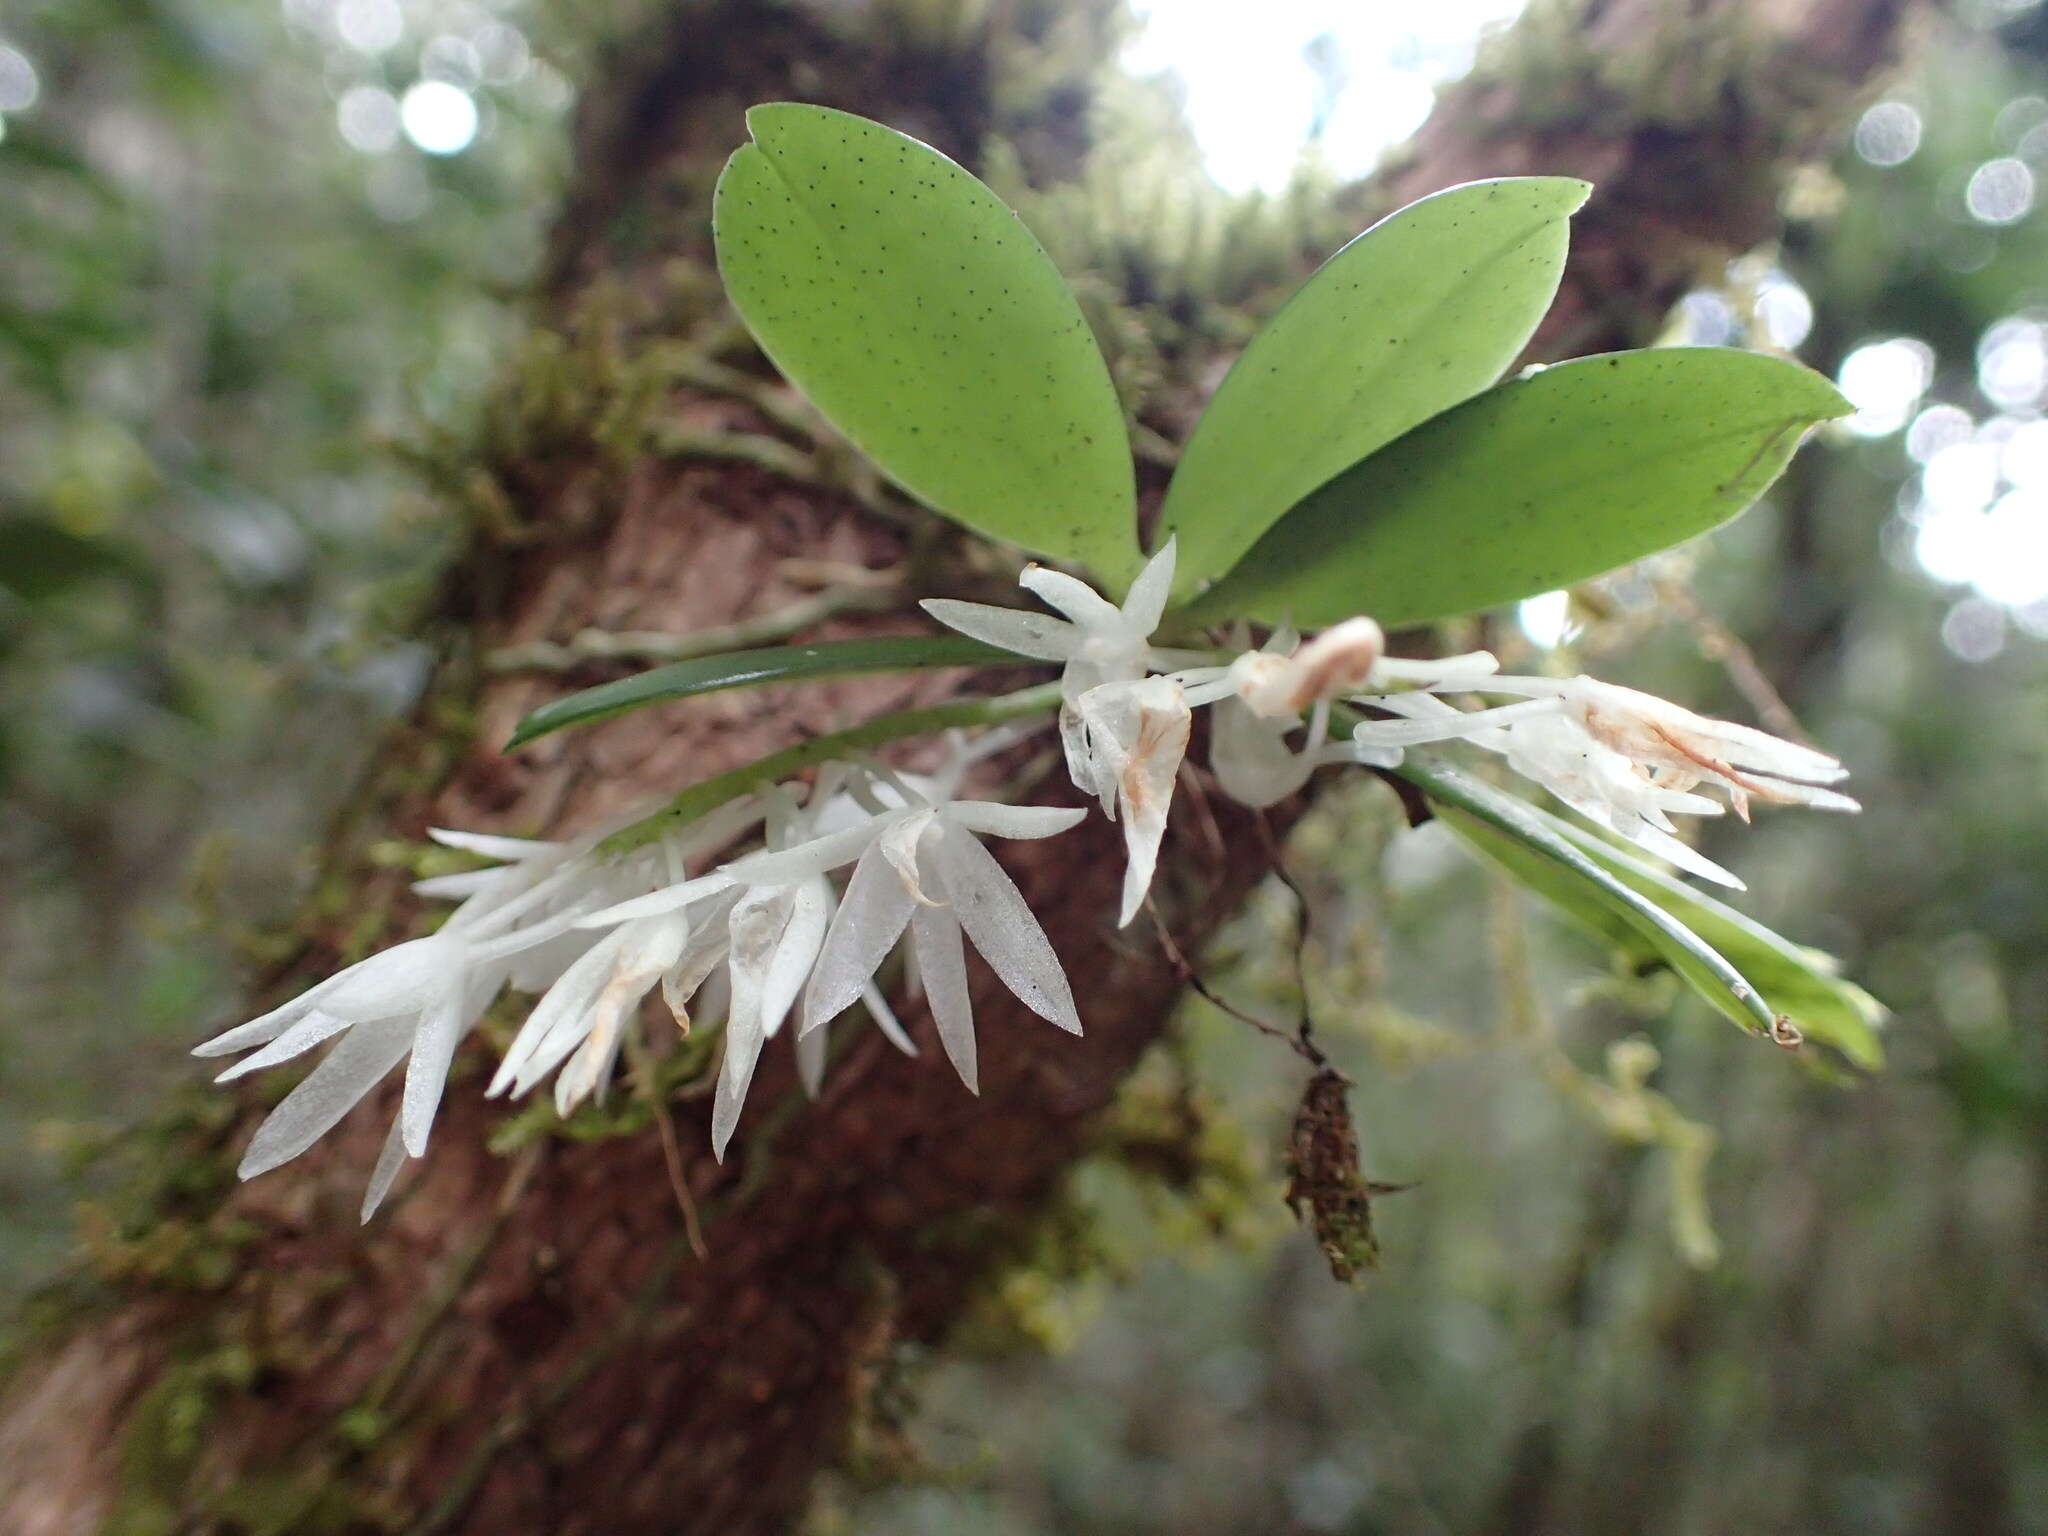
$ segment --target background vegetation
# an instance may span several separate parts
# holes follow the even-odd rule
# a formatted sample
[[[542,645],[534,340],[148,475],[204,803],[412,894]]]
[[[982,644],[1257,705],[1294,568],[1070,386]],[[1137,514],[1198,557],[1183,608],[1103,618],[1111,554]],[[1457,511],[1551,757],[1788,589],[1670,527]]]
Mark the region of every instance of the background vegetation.
[[[1988,6],[1940,20],[1920,61],[1797,192],[1785,245],[1702,277],[1673,335],[1787,350],[1840,379],[1863,409],[1748,518],[1709,544],[1522,615],[1487,638],[1770,725],[1781,708],[1854,765],[1862,818],[1783,817],[1708,850],[1746,875],[1756,916],[1835,953],[1895,1010],[1886,1072],[1852,1084],[1811,1075],[1604,958],[1428,832],[1402,834],[1383,795],[1323,807],[1290,850],[1310,915],[1297,982],[1295,894],[1276,884],[1244,917],[1215,978],[1248,1006],[1282,1017],[1303,999],[1354,1078],[1371,1171],[1422,1186],[1378,1207],[1386,1265],[1361,1293],[1336,1287],[1279,1203],[1278,1155],[1299,1075],[1271,1044],[1203,1006],[1135,1083],[1105,1142],[1127,1155],[1163,1117],[1200,1119],[1199,1160],[1142,1182],[1107,1155],[1076,1177],[1073,1216],[983,1310],[872,1486],[843,1478],[819,1517],[828,1528],[878,1531],[2048,1530],[2048,1058],[2048,423],[2048,217],[2034,211],[2035,176],[2048,173],[2048,24],[2034,7]],[[73,1242],[78,1153],[119,1131],[235,997],[239,959],[260,955],[376,722],[407,703],[421,673],[406,623],[446,540],[404,471],[405,448],[462,423],[490,378],[561,177],[565,112],[597,24],[589,15],[451,0],[27,0],[0,31],[0,709],[0,1220],[0,1279],[23,1290]],[[1155,153],[1161,92],[1134,86],[1108,116]],[[1055,228],[1067,266],[1143,256]],[[1267,213],[1305,219],[1325,174],[1312,170]],[[454,89],[477,109],[472,138],[448,153],[461,113],[422,82]]]

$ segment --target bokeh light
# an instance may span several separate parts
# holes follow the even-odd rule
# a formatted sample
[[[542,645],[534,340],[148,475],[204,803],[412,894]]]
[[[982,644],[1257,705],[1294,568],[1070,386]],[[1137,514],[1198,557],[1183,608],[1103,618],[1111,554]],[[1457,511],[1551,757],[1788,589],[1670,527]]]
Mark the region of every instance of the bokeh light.
[[[0,114],[23,112],[34,105],[40,93],[40,84],[37,72],[27,56],[15,48],[0,43]]]
[[[336,35],[348,46],[367,56],[376,56],[393,48],[402,38],[404,31],[404,16],[397,0],[338,0],[330,14]]]
[[[460,153],[474,141],[479,127],[479,114],[474,100],[465,90],[441,80],[423,80],[408,89],[400,102],[400,119],[405,136],[424,152],[442,156]]]
[[[1919,148],[1923,132],[1921,114],[1913,107],[1901,101],[1888,101],[1875,104],[1864,113],[1855,130],[1853,140],[1856,152],[1867,162],[1881,166],[1899,165],[1912,158]]]
[[[401,129],[399,103],[386,91],[376,86],[358,85],[346,90],[337,103],[337,127],[343,139],[353,148],[364,153],[377,154],[389,151],[397,144]]]
[[[1856,410],[1846,423],[1849,430],[1864,437],[1886,436],[1901,429],[1913,416],[1932,379],[1934,356],[1930,347],[1915,338],[1899,337],[1857,346],[1845,357],[1838,371],[1837,384]]]
[[[1997,225],[2010,224],[2024,217],[2032,208],[2035,194],[2034,176],[2027,164],[2019,158],[2003,157],[1980,165],[1972,174],[1965,191],[1965,203],[1971,215],[1981,222]]]
[[[1756,319],[1765,339],[1773,346],[1787,352],[1796,350],[1811,332],[1814,320],[1814,309],[1810,297],[1798,283],[1782,272],[1773,271],[1760,283],[1755,300]]]
[[[1977,348],[1977,383],[1980,391],[1990,402],[2009,409],[2031,407],[2039,400],[2048,381],[2048,344],[2044,344],[2043,328],[2038,322],[2019,315],[1996,322],[1983,333]]]

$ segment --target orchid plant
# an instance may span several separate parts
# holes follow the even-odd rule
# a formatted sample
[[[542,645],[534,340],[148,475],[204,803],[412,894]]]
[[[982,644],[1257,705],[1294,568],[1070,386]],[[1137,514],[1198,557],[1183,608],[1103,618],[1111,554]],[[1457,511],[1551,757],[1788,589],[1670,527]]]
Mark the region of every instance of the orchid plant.
[[[1033,554],[1019,584],[1049,611],[928,598],[922,608],[947,634],[796,646],[699,658],[557,700],[526,719],[512,745],[604,716],[713,690],[826,675],[938,666],[1058,666],[1059,680],[873,719],[692,786],[645,819],[563,844],[440,830],[434,837],[491,863],[415,887],[458,904],[439,930],[376,955],[198,1048],[203,1056],[251,1050],[224,1079],[333,1045],[253,1136],[244,1177],[294,1158],[404,1062],[403,1100],[362,1209],[367,1220],[407,1159],[423,1156],[455,1048],[505,988],[539,995],[488,1090],[522,1096],[551,1075],[560,1112],[604,1096],[647,995],[657,990],[680,1027],[724,1026],[711,1137],[723,1158],[763,1049],[786,1033],[813,1095],[827,1066],[826,1029],[856,1005],[903,1052],[917,1051],[877,979],[896,951],[961,1081],[978,1086],[967,944],[1033,1013],[1077,1035],[1085,1014],[1037,917],[983,840],[1056,838],[1098,810],[1119,823],[1128,854],[1119,924],[1144,908],[1199,709],[1210,711],[1207,767],[1220,792],[1251,807],[1277,804],[1330,764],[1401,776],[1474,847],[1607,938],[1670,968],[1736,1024],[1782,1042],[1808,1036],[1871,1066],[1881,1010],[1819,955],[1778,938],[1664,869],[1741,888],[1681,836],[1679,821],[1770,801],[1853,812],[1833,756],[1592,678],[1506,675],[1490,653],[1397,657],[1385,637],[1587,579],[1704,532],[1749,506],[1815,425],[1850,409],[1826,381],[1782,359],[1722,349],[1661,349],[1577,360],[1502,381],[1555,295],[1584,182],[1534,176],[1456,186],[1391,214],[1335,254],[1246,348],[1187,442],[1145,550],[1123,407],[1073,295],[1031,234],[988,188],[936,151],[877,123],[809,105],[758,106],[716,192],[716,239],[727,292],[765,353],[829,420],[914,498],[989,538]],[[971,767],[1041,732],[1054,732],[1080,809],[966,797]],[[1476,750],[1579,815],[1592,831],[1453,765]],[[876,750],[919,735],[945,743],[936,772],[899,773]]]

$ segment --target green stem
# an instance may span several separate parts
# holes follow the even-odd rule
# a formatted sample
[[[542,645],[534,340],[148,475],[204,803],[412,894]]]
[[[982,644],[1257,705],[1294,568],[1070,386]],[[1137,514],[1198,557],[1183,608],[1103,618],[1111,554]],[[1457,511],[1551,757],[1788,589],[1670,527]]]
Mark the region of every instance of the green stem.
[[[1061,699],[1060,684],[1048,683],[1001,696],[968,698],[882,716],[851,729],[815,737],[685,789],[663,808],[610,836],[601,847],[612,854],[631,851],[681,828],[731,800],[827,762],[843,760],[897,740],[959,728],[987,726],[1057,709]]]

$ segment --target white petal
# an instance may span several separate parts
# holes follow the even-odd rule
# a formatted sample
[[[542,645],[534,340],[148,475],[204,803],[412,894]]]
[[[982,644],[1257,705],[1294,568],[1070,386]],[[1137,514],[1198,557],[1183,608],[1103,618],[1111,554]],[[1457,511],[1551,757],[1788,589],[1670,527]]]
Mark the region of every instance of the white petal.
[[[1257,808],[1270,806],[1301,789],[1318,763],[1315,755],[1295,752],[1286,742],[1287,722],[1261,719],[1235,697],[1218,702],[1211,717],[1210,766],[1223,792],[1238,803]]]
[[[461,925],[462,938],[472,941],[502,935],[521,921],[558,907],[566,899],[585,894],[595,873],[589,864],[574,862],[548,873],[509,899],[501,902],[491,901],[473,909],[468,904],[456,915],[464,920]],[[470,921],[471,910],[478,914]]]
[[[789,923],[796,896],[795,888],[782,887],[748,892],[734,905],[729,920],[730,946],[728,961],[733,981],[732,1018],[746,1018],[748,1026],[766,1033],[762,1026],[762,1006],[769,969],[777,947]]]
[[[1151,557],[1130,586],[1122,606],[1124,618],[1134,633],[1148,636],[1159,627],[1171,591],[1177,556],[1177,536],[1171,536],[1158,552]]]
[[[918,844],[938,814],[937,810],[925,810],[898,821],[877,839],[877,848],[895,870],[915,899],[925,900],[919,885],[917,853]]]
[[[246,1180],[295,1158],[336,1124],[343,1115],[375,1087],[405,1055],[413,1036],[411,1020],[399,1018],[374,1021],[349,1030],[310,1074],[270,1114],[252,1137],[237,1171]]]
[[[1086,810],[1079,808],[1025,806],[979,801],[955,801],[944,807],[942,813],[949,822],[977,833],[1013,839],[1035,839],[1053,836],[1068,830],[1086,818]]]
[[[227,1082],[253,1071],[260,1070],[293,1058],[350,1026],[351,1021],[315,1010],[288,1029],[269,1045],[238,1062],[216,1077],[215,1082]]]
[[[1373,668],[1374,683],[1401,682],[1457,691],[1483,686],[1482,680],[1498,672],[1499,662],[1491,652],[1478,651],[1439,658],[1415,659],[1381,656]]]
[[[1708,859],[1678,838],[1648,825],[1640,825],[1631,830],[1622,830],[1621,834],[1642,848],[1701,878],[1738,890],[1746,890],[1746,884],[1728,870]]]
[[[925,599],[919,605],[937,622],[958,632],[1014,653],[1046,661],[1063,662],[1071,657],[1081,640],[1074,626],[1061,619],[1039,613],[948,599]]]
[[[1026,567],[1019,577],[1019,584],[1070,619],[1083,630],[1095,634],[1121,632],[1124,626],[1122,613],[1086,583],[1066,573],[1034,564]]]
[[[400,1116],[401,1134],[409,1156],[424,1156],[434,1115],[442,1098],[455,1047],[473,1019],[465,1016],[460,997],[450,997],[430,1012],[415,1038],[407,1071]]]
[[[807,1031],[837,1015],[857,999],[887,953],[904,931],[916,902],[900,876],[876,848],[871,848],[860,860],[833,917],[805,997],[802,1029]]]
[[[430,828],[427,833],[434,841],[449,847],[505,862],[519,862],[544,854],[562,851],[563,845],[548,841],[516,838],[469,832],[454,829]]]
[[[822,949],[834,908],[834,897],[830,884],[821,878],[795,889],[785,928],[771,958],[761,985],[761,1024],[764,1037],[771,1037],[779,1030],[812,973]]]
[[[406,1159],[398,1122],[394,1120],[386,1137],[371,1176],[360,1211],[360,1222],[367,1223],[385,1199],[402,1165]]]
[[[916,809],[892,811],[849,828],[810,839],[785,849],[751,854],[726,867],[732,877],[749,885],[795,885],[857,860],[875,840],[908,815],[917,814]]]
[[[1441,712],[1432,710],[1422,718],[1365,721],[1354,728],[1351,738],[1362,747],[1403,747],[1456,739],[1479,737],[1492,730],[1504,728],[1522,720],[1557,712],[1555,700],[1539,699],[1465,713],[1447,705]],[[1391,708],[1411,696],[1395,695],[1366,702]]]
[[[647,895],[606,907],[578,918],[574,926],[581,928],[604,928],[645,917],[656,916],[680,910],[694,902],[736,883],[727,868],[697,878],[668,886]]]
[[[228,1054],[270,1041],[281,1035],[314,1007],[319,1000],[335,991],[351,973],[346,970],[315,985],[295,998],[248,1022],[231,1028],[193,1048],[191,1055],[206,1057]]]
[[[1855,813],[1862,809],[1860,802],[1851,797],[1829,789],[1782,780],[1772,780],[1769,785],[1769,797],[1785,803],[1801,804],[1812,808],[1827,809]]]
[[[604,935],[594,930],[571,928],[509,957],[505,961],[509,985],[516,990],[536,995],[545,994],[577,960],[603,939]]]
[[[915,1043],[894,1012],[880,988],[871,981],[862,988],[861,999],[874,1022],[891,1044],[904,1054],[914,1057],[919,1054]],[[800,1033],[800,1040],[808,1037]]]
[[[1175,780],[1190,737],[1190,713],[1174,688],[1171,709],[1147,708],[1137,750],[1131,756],[1119,778],[1119,799],[1127,851],[1127,862],[1119,927],[1128,924],[1139,909],[1151,884],[1172,800]]]
[[[690,1005],[711,974],[724,963],[729,953],[729,945],[721,938],[715,941],[707,937],[695,943],[661,978],[662,999],[678,1024],[686,1026],[691,1017]]]
[[[575,1053],[556,1078],[555,1099],[557,1113],[566,1118],[585,1098],[594,1097],[601,1104],[623,1042],[624,1033],[645,993],[644,987],[638,989],[621,977],[606,988],[593,1012],[592,1026]]]
[[[564,972],[531,1012],[508,1049],[485,1094],[494,1097],[509,1090],[520,1096],[577,1047],[593,1025],[591,1010],[614,969],[618,952],[625,941],[621,930],[603,938]]]
[[[807,1097],[815,1101],[819,1096],[829,1055],[829,1024],[807,1033],[798,1033],[795,1047],[799,1078]]]
[[[926,847],[956,916],[969,938],[1008,988],[1034,1012],[1074,1034],[1082,1032],[1070,986],[1052,946],[1015,885],[992,856],[971,835],[942,825]]]
[[[1105,684],[1090,691],[1081,702],[1102,776],[1115,784],[1118,815],[1124,826],[1128,855],[1120,925],[1129,923],[1149,888],[1170,807],[1175,780],[1190,737],[1191,713],[1181,686],[1169,677],[1156,677],[1133,682]]]
[[[520,871],[495,867],[480,870],[424,878],[413,883],[411,889],[414,894],[431,899],[463,899],[494,888],[508,880],[521,879]]]
[[[977,1055],[961,925],[950,907],[919,907],[913,912],[910,925],[914,949],[925,985],[927,1002],[946,1053],[969,1092],[978,1093]],[[944,890],[943,877],[934,869],[935,884]]]
[[[763,1038],[749,1011],[746,1017],[736,1005],[725,1032],[725,1050],[715,1095],[712,1140],[715,1158],[722,1163],[725,1149],[736,1127],[763,1044]]]
[[[1101,764],[1086,719],[1076,702],[1069,700],[1062,703],[1058,718],[1062,749],[1070,781],[1076,788],[1100,802],[1105,814],[1114,815],[1114,774]]]

